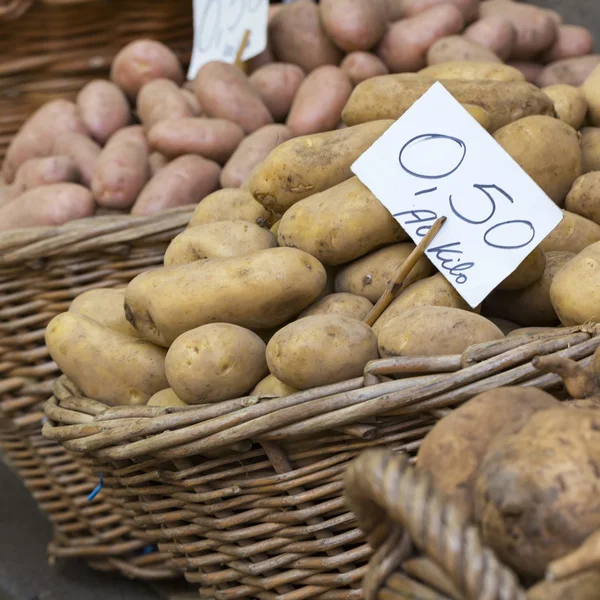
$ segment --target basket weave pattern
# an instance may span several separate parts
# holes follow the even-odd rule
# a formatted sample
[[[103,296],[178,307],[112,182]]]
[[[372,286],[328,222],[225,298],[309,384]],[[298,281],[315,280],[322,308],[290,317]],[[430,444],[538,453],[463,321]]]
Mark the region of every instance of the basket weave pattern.
[[[201,585],[200,596],[215,599],[254,598],[293,600],[302,598],[343,599],[363,598],[361,585],[372,550],[343,498],[344,472],[349,462],[365,449],[380,447],[412,455],[437,418],[478,393],[503,385],[519,384],[549,389],[562,385],[554,374],[540,375],[530,362],[535,356],[554,353],[586,363],[600,343],[596,328],[577,327],[542,336],[524,336],[472,347],[459,356],[381,359],[368,365],[364,377],[279,398],[250,397],[195,407],[112,407],[81,396],[64,377],[56,383],[55,393],[45,407],[48,418],[43,434],[74,452],[93,457],[125,508],[136,514],[135,523],[153,530],[160,549],[174,554],[174,565],[185,570],[187,580]]]

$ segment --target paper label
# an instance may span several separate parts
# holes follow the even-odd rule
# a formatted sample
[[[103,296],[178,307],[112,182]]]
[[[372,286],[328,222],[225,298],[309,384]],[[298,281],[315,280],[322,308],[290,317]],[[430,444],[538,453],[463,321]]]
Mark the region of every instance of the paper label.
[[[352,171],[388,209],[413,240],[417,244],[438,217],[446,216],[447,220],[426,251],[426,255],[472,308],[479,305],[494,288],[517,268],[525,258],[562,221],[563,213],[543,191],[440,83],[436,83],[352,165]]]
[[[194,79],[199,69],[208,62],[215,60],[231,63],[235,62],[236,55],[241,44],[246,30],[250,30],[250,35],[248,43],[242,55],[242,60],[247,60],[261,53],[267,47],[268,0],[193,0],[194,28],[194,41],[190,66],[188,72],[188,79]]]

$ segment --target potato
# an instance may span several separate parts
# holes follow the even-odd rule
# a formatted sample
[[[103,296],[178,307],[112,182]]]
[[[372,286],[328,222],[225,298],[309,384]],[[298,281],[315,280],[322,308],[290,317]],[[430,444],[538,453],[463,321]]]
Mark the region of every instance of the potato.
[[[375,55],[369,52],[359,51],[348,53],[342,61],[340,67],[343,72],[348,76],[353,86],[367,79],[375,76],[387,74],[388,70],[385,64]]]
[[[299,313],[317,298],[325,285],[327,276],[324,268],[318,261],[306,253],[294,248],[272,248],[241,257],[202,260],[186,264],[160,268],[137,275],[127,286],[125,297],[125,308],[128,321],[147,338],[161,345],[169,345],[184,332],[214,322],[230,323],[253,329],[265,329],[281,325]]]
[[[46,345],[52,358],[59,368],[77,387],[85,396],[112,406],[146,404],[152,395],[169,386],[165,374],[165,350],[147,342],[110,329],[83,315],[73,312],[66,312],[54,317],[47,326],[45,336]]]
[[[559,321],[550,298],[550,287],[556,274],[575,254],[568,252],[548,252],[546,256],[546,267],[542,276],[538,281],[523,289],[508,291],[494,290],[484,303],[484,309],[486,316],[494,316],[510,320],[524,326],[549,326],[557,324]]]
[[[488,320],[499,328],[502,333],[506,336],[520,327],[517,323],[500,318],[495,317],[491,317],[487,314],[483,316],[489,319]]]
[[[471,520],[474,512],[474,488],[478,468],[492,440],[502,435],[506,427],[522,422],[538,411],[560,406],[559,402],[548,393],[532,387],[515,387],[496,388],[479,394],[436,423],[434,427],[424,438],[417,455],[417,467],[430,473],[436,488],[460,507]]]
[[[577,87],[583,84],[587,78],[600,63],[600,55],[595,54],[587,56],[560,60],[550,64],[541,72],[536,83],[540,87],[546,87],[555,84],[561,83],[571,85]]]
[[[141,126],[132,126],[122,129],[112,136],[98,157],[94,174],[91,184],[91,188],[95,198],[99,205],[108,208],[128,208],[133,205],[138,195],[150,177],[150,171],[148,159],[149,151],[148,145]]]
[[[596,242],[580,252],[559,270],[555,275],[550,288],[550,296],[552,304],[562,324],[566,326],[578,325],[588,322],[600,322],[600,242]]]
[[[186,154],[199,154],[205,158],[223,164],[228,160],[244,138],[244,130],[234,122],[223,119],[202,117],[190,117],[173,120],[163,120],[154,125],[148,133],[148,140],[151,148],[170,158],[174,158]]]
[[[560,25],[558,28],[558,34],[554,43],[544,54],[542,60],[547,63],[565,59],[589,55],[593,52],[594,44],[592,33],[583,27],[572,25]]]
[[[514,330],[507,334],[506,333],[506,337],[514,338],[514,337],[526,335],[544,334],[556,331],[560,327],[522,327]]]
[[[554,109],[551,100],[534,86],[525,82],[511,81],[472,81],[440,80],[444,86],[460,103],[476,105],[485,109],[490,115],[491,132],[526,116],[538,114],[554,116]],[[355,88],[343,111],[342,118],[345,123],[350,126],[380,119],[398,119],[434,84],[435,80],[422,77],[408,77],[404,74],[375,77],[360,84]]]
[[[372,303],[364,297],[355,294],[347,293],[334,293],[325,296],[314,303],[301,313],[299,317],[300,318],[316,315],[333,314],[360,320],[364,320],[373,307]]]
[[[277,247],[277,239],[270,231],[250,222],[239,220],[221,221],[190,227],[179,234],[171,241],[165,253],[164,266],[183,264],[207,258],[226,258],[248,255],[260,250]]]
[[[198,72],[194,81],[194,90],[203,109],[209,117],[216,117],[237,123],[247,134],[273,122],[273,118],[258,92],[252,85],[244,73],[234,65],[216,61],[212,61],[203,65]]]
[[[247,190],[239,189],[223,189],[212,193],[200,202],[190,220],[188,226],[192,227],[206,223],[222,221],[242,220],[257,224],[263,227],[269,227],[273,217],[272,213],[259,204]]]
[[[192,117],[197,117],[202,116],[203,111],[201,106],[195,94],[192,90],[182,87],[180,91],[187,103]]]
[[[481,463],[475,484],[475,519],[479,523],[483,542],[494,550],[502,561],[524,577],[543,578],[549,563],[577,549],[587,537],[600,527],[600,518],[597,508],[598,478],[597,469],[600,459],[600,414],[597,409],[570,409],[560,406],[536,412],[523,422],[516,424],[510,433],[499,436],[491,443]]]
[[[149,165],[151,176],[152,178],[170,162],[165,156],[158,152],[152,152],[149,156]]]
[[[577,130],[581,128],[586,118],[588,107],[587,102],[582,92],[579,88],[563,84],[557,84],[546,87],[542,90],[553,102],[556,114],[561,120]]]
[[[135,100],[140,90],[144,84],[155,79],[166,78],[173,81],[180,86],[184,80],[184,74],[180,63],[175,54],[165,45],[157,41],[146,39],[138,39],[128,44],[117,53],[111,65],[110,77],[113,82],[122,89],[131,100]]]
[[[270,374],[265,378],[261,380],[251,392],[251,396],[261,396],[284,397],[296,393],[298,390],[287,385],[277,379],[277,378]]]
[[[411,17],[429,10],[435,6],[443,4],[449,4],[459,9],[466,22],[470,22],[478,17],[479,0],[399,0],[402,7],[402,17]],[[388,6],[391,2],[388,0]]]
[[[484,109],[477,105],[463,104],[462,107],[488,132],[490,128],[490,117],[488,112]]]
[[[126,319],[124,309],[125,287],[117,289],[115,288],[98,288],[86,291],[78,295],[71,303],[68,310],[75,313],[83,315],[110,329],[127,335],[131,337],[139,337],[139,333],[134,329]]]
[[[435,306],[471,310],[467,303],[441,273],[436,273],[435,275],[418,281],[399,294],[379,318],[372,327],[377,336],[387,325],[390,321],[411,309],[426,306]]]
[[[595,223],[576,214],[563,210],[563,218],[554,230],[541,242],[540,247],[546,253],[553,251],[569,252],[577,254],[590,245],[600,240],[600,226]]]
[[[28,159],[44,157],[51,155],[53,146],[56,138],[60,133],[71,132],[86,134],[87,130],[85,125],[79,114],[79,108],[73,103],[59,98],[46,103],[29,118],[14,137],[8,147],[2,167],[2,174],[6,184],[11,184],[19,167]]]
[[[461,11],[451,4],[441,4],[426,11],[391,24],[377,48],[376,53],[383,61],[391,72],[418,71],[426,66],[426,55],[428,50],[435,41],[444,37],[462,32],[465,23]]]
[[[565,204],[565,209],[573,213],[577,214],[600,225],[600,171],[594,171],[585,174],[577,179],[567,197]]]
[[[268,343],[266,353],[267,362],[270,372],[278,379],[287,385],[300,390],[334,383],[361,376],[367,363],[378,358],[376,337],[369,326],[356,319],[332,314],[322,314],[302,318],[284,327],[275,334]]]
[[[281,122],[286,119],[296,94],[305,77],[304,71],[298,66],[294,64],[278,63],[271,63],[254,71],[249,78],[250,84],[256,89],[275,121]]]
[[[148,406],[158,406],[162,407],[177,406],[187,406],[187,404],[177,397],[172,388],[167,388],[156,393],[151,397],[147,403]]]
[[[512,57],[517,60],[530,60],[540,53],[548,49],[555,41],[557,37],[557,26],[552,17],[546,12],[534,6],[503,0],[488,0],[481,3],[479,13],[482,18],[494,16],[501,17],[509,21],[516,30],[517,38]]]
[[[507,60],[512,54],[516,44],[517,36],[516,31],[511,22],[503,17],[495,16],[491,16],[486,18],[481,18],[467,28],[463,34],[464,38],[472,42],[482,45],[492,52],[502,60]]]
[[[59,156],[69,156],[76,166],[82,183],[89,187],[93,178],[98,158],[101,152],[100,146],[88,136],[73,132],[69,132],[58,135],[53,147],[53,154]]]
[[[594,171],[600,171],[600,127],[585,127],[580,130],[580,143],[582,151],[582,172],[585,174]]]
[[[169,79],[163,78],[159,78],[148,82],[143,85],[139,91],[137,98],[137,113],[141,122],[147,131],[155,124],[166,120],[173,121],[181,118],[192,117],[193,115],[188,102],[178,85]]]
[[[533,84],[537,84],[539,78],[544,69],[543,66],[538,63],[531,61],[509,61],[507,65],[516,69],[522,74],[526,81]]]
[[[293,135],[298,136],[333,130],[340,121],[342,111],[352,91],[352,85],[347,75],[337,67],[329,65],[325,65],[317,68],[305,78],[298,90],[291,107],[286,123]],[[315,102],[316,97],[319,101]]]
[[[289,246],[303,250],[327,265],[338,265],[358,258],[381,246],[408,239],[407,235],[390,213],[358,178],[354,177],[334,187],[296,203],[282,217],[278,232],[278,242],[280,246]]]
[[[337,48],[324,29],[321,21],[319,7],[309,0],[297,0],[283,7],[272,19],[269,26],[269,41],[274,55],[278,62],[292,63],[301,67],[305,73],[309,73],[318,67],[328,64],[335,65],[339,64],[343,55],[341,50]]]
[[[81,118],[90,134],[100,145],[104,145],[109,138],[118,130],[130,124],[132,119],[131,111],[128,100],[122,90],[112,82],[100,79],[96,79],[85,85],[78,94],[76,101]]]
[[[460,61],[465,62],[470,61],[502,64],[502,60],[493,52],[484,46],[475,42],[471,41],[460,35],[452,35],[438,39],[433,43],[427,52],[427,65],[435,65],[444,63]]]
[[[546,260],[544,252],[538,246],[529,254],[525,258],[512,273],[505,278],[496,288],[498,290],[520,290],[527,287],[540,280],[546,267]]]
[[[247,392],[266,375],[265,343],[253,332],[233,324],[225,323],[211,323],[193,329],[182,334],[174,340],[166,355],[165,366],[168,381],[175,394],[187,404],[200,404],[217,402],[238,397]]]
[[[460,354],[470,345],[502,339],[504,336],[500,329],[487,319],[475,313],[455,308],[435,306],[423,306],[407,310],[378,328],[377,336],[380,356],[383,358],[393,356],[430,356]]]
[[[384,34],[387,26],[387,19],[386,8],[384,0],[371,0],[367,3],[362,0],[320,0],[320,17],[324,28],[331,39],[338,47],[347,52],[371,49],[380,41]]]
[[[78,219],[94,215],[95,208],[94,198],[87,188],[73,183],[57,183],[33,188],[23,193],[0,207],[0,230],[6,230],[15,228],[57,226]]]
[[[574,182],[582,174],[582,156],[577,133],[574,129],[562,121],[546,116],[529,116],[507,125],[494,133],[494,138],[557,205],[562,206],[569,191]]]
[[[380,299],[393,275],[406,260],[415,248],[414,244],[410,242],[395,244],[376,250],[344,266],[338,271],[335,282],[335,292],[346,292],[362,296],[375,303]],[[424,255],[411,271],[405,282],[406,286],[433,274],[435,268]]]
[[[241,187],[248,179],[254,168],[265,160],[271,151],[279,145],[289,140],[294,136],[286,126],[279,124],[270,124],[257,130],[242,140],[225,165],[221,173],[220,182],[223,188],[232,188]]]
[[[296,202],[332,187],[352,177],[351,166],[360,155],[393,124],[393,120],[384,120],[365,124],[355,127],[296,138],[281,144],[270,153],[264,161],[255,168],[248,180],[247,187],[256,199],[268,209],[282,214]]]
[[[449,80],[454,79],[464,81],[478,81],[483,80],[506,81],[524,81],[524,77],[521,72],[514,68],[504,64],[493,62],[475,61],[466,61],[443,62],[440,64],[434,64],[420,71],[420,75],[428,78]]]
[[[132,215],[149,215],[170,208],[197,203],[217,189],[221,170],[218,164],[203,157],[189,154],[181,156],[172,161],[153,177],[148,182],[141,191],[131,210]]]
[[[17,171],[15,177],[13,184],[10,188],[10,197],[14,197],[30,189],[46,185],[57,183],[77,182],[80,176],[79,171],[73,159],[68,156],[49,156],[51,157],[29,159],[22,164]]]

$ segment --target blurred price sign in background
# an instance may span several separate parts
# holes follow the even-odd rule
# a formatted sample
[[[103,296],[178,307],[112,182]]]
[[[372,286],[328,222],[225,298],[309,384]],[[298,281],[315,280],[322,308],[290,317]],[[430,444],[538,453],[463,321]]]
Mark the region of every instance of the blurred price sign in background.
[[[249,34],[240,58],[245,61],[259,54],[266,48],[267,42],[268,9],[269,5],[268,0],[193,0],[194,22],[194,42],[188,75],[188,79],[193,79],[201,67],[208,62],[215,60],[234,63],[239,49],[243,43],[247,30]]]

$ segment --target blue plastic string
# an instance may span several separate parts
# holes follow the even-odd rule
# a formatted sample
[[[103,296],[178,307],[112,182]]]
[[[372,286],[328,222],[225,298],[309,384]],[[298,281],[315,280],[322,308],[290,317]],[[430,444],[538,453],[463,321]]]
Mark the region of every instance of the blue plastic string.
[[[101,474],[99,479],[99,483],[89,495],[88,497],[88,501],[93,501],[100,491],[102,490],[103,486],[103,475]]]
[[[142,555],[146,555],[154,552],[157,551],[157,546],[151,544],[143,548],[140,552]]]

